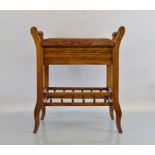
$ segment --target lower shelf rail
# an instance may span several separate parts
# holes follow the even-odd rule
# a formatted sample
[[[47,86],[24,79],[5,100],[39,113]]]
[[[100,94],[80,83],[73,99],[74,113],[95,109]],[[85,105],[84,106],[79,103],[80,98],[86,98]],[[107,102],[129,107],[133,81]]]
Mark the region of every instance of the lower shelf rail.
[[[46,90],[48,90],[48,92],[44,93],[44,97],[46,98],[46,102],[44,102],[43,106],[111,106],[113,105],[112,100],[112,91],[108,88],[97,87],[99,88],[91,87],[50,87]],[[60,100],[60,102],[56,102],[52,100]],[[67,103],[66,101],[63,101],[67,99]],[[79,103],[79,100],[83,100],[81,101]],[[91,100],[92,101],[87,101],[87,100]],[[103,101],[98,101],[98,100],[102,100]]]

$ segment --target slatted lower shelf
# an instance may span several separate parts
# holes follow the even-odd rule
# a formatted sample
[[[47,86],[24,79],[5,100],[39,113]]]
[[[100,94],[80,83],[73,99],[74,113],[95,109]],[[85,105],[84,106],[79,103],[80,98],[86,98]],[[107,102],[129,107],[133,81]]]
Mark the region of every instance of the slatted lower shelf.
[[[112,93],[111,89],[107,88],[103,88],[85,87],[48,87],[47,92],[43,94],[46,101],[45,103],[44,101],[44,106],[111,106],[113,105],[112,100]],[[55,100],[53,99],[60,100],[60,102],[56,102],[52,100]],[[74,100],[83,100],[80,102],[78,101],[78,102]],[[104,100],[102,101],[96,101],[98,100]],[[67,99],[67,103],[66,101],[63,101]],[[88,99],[92,101],[87,101]],[[68,92],[69,91],[71,92]],[[68,101],[69,100],[71,101]]]
[[[96,103],[92,102],[72,102],[74,103],[70,102],[62,102],[64,103],[60,102],[50,102],[48,103],[44,103],[44,106],[111,106],[114,104],[111,102],[107,103],[109,102],[94,102]]]

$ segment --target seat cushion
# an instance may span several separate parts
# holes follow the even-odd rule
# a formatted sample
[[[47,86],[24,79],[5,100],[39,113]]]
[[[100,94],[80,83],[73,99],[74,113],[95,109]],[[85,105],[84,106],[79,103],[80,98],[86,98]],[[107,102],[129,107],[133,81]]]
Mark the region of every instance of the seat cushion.
[[[88,39],[74,38],[76,39],[72,38],[50,38],[48,39],[44,39],[41,44],[43,48],[58,47],[113,47],[114,45],[113,41],[109,39],[99,38],[97,38],[93,39],[95,38]]]

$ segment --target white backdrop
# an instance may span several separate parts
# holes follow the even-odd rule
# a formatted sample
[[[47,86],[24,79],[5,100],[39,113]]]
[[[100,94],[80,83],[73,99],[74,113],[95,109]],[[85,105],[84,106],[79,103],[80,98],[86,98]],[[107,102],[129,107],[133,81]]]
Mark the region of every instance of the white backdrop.
[[[153,102],[155,99],[154,91],[155,93],[155,42],[154,38],[155,32],[155,11],[0,11],[0,90],[0,103],[1,107],[4,107],[6,102],[13,106],[15,103],[19,102],[21,107],[26,102],[32,104],[32,101],[35,105],[36,91],[36,59],[35,47],[30,32],[30,27],[34,25],[38,27],[38,29],[44,31],[45,37],[111,37],[112,32],[117,30],[120,25],[124,25],[126,28],[126,34],[122,41],[120,51],[120,98],[121,104],[125,107],[131,105],[140,107],[142,104],[146,106],[148,102]],[[50,77],[51,77],[50,83],[56,86],[102,86],[105,82],[105,74],[103,66],[56,66],[51,69]]]

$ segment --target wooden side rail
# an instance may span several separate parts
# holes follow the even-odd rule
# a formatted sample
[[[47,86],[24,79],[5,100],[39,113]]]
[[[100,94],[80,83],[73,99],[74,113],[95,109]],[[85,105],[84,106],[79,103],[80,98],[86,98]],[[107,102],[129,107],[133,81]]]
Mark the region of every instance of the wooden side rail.
[[[73,91],[76,90],[83,91],[87,90],[92,91],[106,91],[104,90],[108,91],[110,89],[107,87],[49,87],[46,89],[55,91],[60,90],[65,91],[69,90]]]
[[[44,102],[43,106],[112,106],[113,104],[111,99],[112,95],[112,93],[109,88],[103,87],[96,87],[98,88],[92,87],[47,87],[48,91],[51,91],[52,89],[52,92],[44,93],[44,97],[46,98],[46,102]],[[56,98],[57,102],[53,101],[54,98],[55,100]],[[67,102],[63,100],[67,98]],[[78,99],[78,102],[75,102],[76,99]],[[102,102],[97,100],[102,100]],[[67,92],[67,91],[71,91],[72,92]],[[58,92],[61,91],[63,92]],[[89,99],[88,101],[86,100]],[[91,98],[91,103],[90,101]],[[70,99],[70,103],[69,101]],[[77,91],[79,92],[76,92]],[[86,91],[88,92],[85,92]],[[58,102],[59,101],[61,102]]]
[[[113,104],[111,101],[110,103],[104,102],[94,102],[96,103],[92,102],[83,102],[85,103],[81,102],[72,102],[74,103],[70,102],[62,102],[64,103],[58,102],[51,102],[53,103],[49,102],[51,103],[44,103],[43,106],[113,106]]]
[[[74,54],[72,53],[81,54],[86,54],[84,53],[91,54],[89,53],[94,54],[101,54],[112,53],[113,49],[114,48],[108,47],[103,48],[101,47],[92,47],[94,48],[87,47],[83,48],[85,47],[81,48],[83,47],[76,48],[70,47],[63,47],[55,48],[57,47],[52,47],[50,48],[44,48],[44,54],[52,54],[50,53],[55,54]]]
[[[52,93],[44,93],[44,96],[50,98],[78,98],[76,99],[84,98],[88,98],[86,99],[90,98],[88,99],[95,98],[102,98],[112,96],[112,93],[106,92],[98,92],[100,93],[96,92],[54,92]]]

